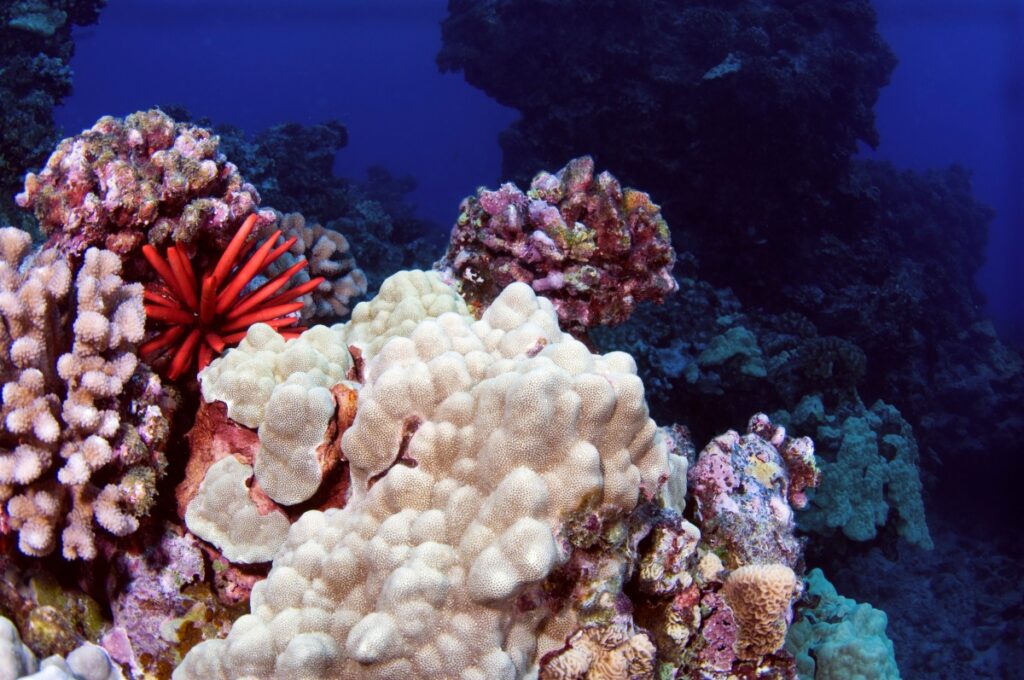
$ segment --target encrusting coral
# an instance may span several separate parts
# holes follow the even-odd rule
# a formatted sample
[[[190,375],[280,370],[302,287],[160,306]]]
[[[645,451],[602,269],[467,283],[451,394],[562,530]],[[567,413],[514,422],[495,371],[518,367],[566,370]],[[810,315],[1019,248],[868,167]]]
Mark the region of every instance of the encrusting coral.
[[[30,234],[13,228],[0,229],[0,379],[3,383],[0,443],[0,532],[18,531],[18,548],[27,555],[44,556],[61,544],[66,559],[92,559],[96,553],[95,524],[116,537],[133,533],[153,502],[156,482],[165,472],[164,448],[175,398],[136,356],[136,345],[143,337],[145,320],[141,285],[122,282],[120,261],[114,253],[93,248],[86,251],[79,265],[53,247],[32,253]]]
[[[593,159],[586,156],[572,160],[556,174],[538,173],[525,193],[509,182],[494,191],[483,189],[463,200],[446,256],[435,266],[452,277],[469,304],[483,309],[510,283],[517,281],[529,284],[533,290],[551,299],[563,328],[581,338],[592,326],[622,323],[640,302],[651,300],[659,302],[678,287],[671,273],[675,258],[667,225],[647,193],[623,188],[608,171],[595,176]]]
[[[802,555],[802,542],[794,535],[795,521],[794,509],[800,509],[807,501],[805,491],[820,482],[820,475],[815,465],[812,441],[808,438],[789,438],[784,428],[775,426],[763,413],[751,418],[746,436],[731,430],[717,437],[703,449],[688,472],[689,485],[704,540],[709,546],[721,551],[729,569],[760,563],[781,563],[796,569]]]

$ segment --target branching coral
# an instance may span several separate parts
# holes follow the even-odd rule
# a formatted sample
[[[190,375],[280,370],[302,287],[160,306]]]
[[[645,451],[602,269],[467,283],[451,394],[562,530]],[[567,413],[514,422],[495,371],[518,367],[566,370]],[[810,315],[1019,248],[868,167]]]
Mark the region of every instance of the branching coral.
[[[95,523],[116,537],[133,533],[153,502],[156,483],[166,464],[163,452],[174,398],[136,357],[136,343],[142,339],[145,321],[141,285],[122,282],[120,260],[112,252],[89,248],[80,265],[52,247],[33,254],[28,233],[8,227],[0,231],[0,374],[3,383],[0,442],[0,529],[18,532],[20,551],[30,555],[48,555],[58,544],[58,530],[66,559],[91,559],[96,553]]]
[[[515,281],[524,282],[552,301],[563,327],[580,337],[592,326],[622,323],[638,303],[647,300],[660,301],[678,286],[671,273],[675,259],[668,228],[657,207],[646,193],[623,188],[608,171],[594,176],[594,162],[589,156],[572,160],[555,175],[543,171],[534,178],[526,194],[510,182],[493,191],[483,189],[463,200],[447,253],[437,266],[451,275],[470,304],[482,308],[489,304],[504,287]]]

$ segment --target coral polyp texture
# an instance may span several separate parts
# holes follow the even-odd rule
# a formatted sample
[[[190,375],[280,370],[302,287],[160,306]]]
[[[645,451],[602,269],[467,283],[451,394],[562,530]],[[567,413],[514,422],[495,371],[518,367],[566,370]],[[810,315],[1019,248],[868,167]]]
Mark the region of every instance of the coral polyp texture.
[[[277,328],[287,337],[295,337],[306,328],[297,325],[300,319],[296,314],[303,308],[304,302],[297,299],[317,288],[325,279],[318,277],[281,291],[291,278],[306,266],[306,259],[300,259],[260,286],[242,294],[254,278],[265,271],[297,242],[297,236],[275,245],[282,232],[278,229],[258,247],[248,239],[257,221],[257,215],[250,215],[211,269],[198,278],[184,250],[177,243],[168,249],[166,259],[150,244],[143,246],[143,254],[162,281],[147,286],[145,293],[147,317],[168,327],[139,348],[141,356],[148,360],[174,349],[166,372],[170,379],[177,379],[191,368],[201,371],[227,347],[239,343],[252,323],[264,323]]]
[[[254,187],[244,182],[234,165],[218,152],[219,138],[206,129],[177,123],[161,111],[156,109],[132,114],[123,119],[103,117],[91,128],[60,142],[41,171],[26,175],[24,191],[15,198],[19,206],[33,211],[43,232],[67,250],[77,254],[92,246],[102,246],[124,257],[136,254],[145,242],[162,248],[176,243],[220,250],[226,245],[246,217],[255,211],[260,199]],[[262,215],[260,220],[269,221],[271,215]]]
[[[124,536],[135,531],[154,502],[157,482],[166,467],[164,448],[175,398],[137,357],[136,346],[144,334],[143,286],[122,281],[120,259],[112,252],[91,248],[78,262],[52,247],[32,252],[30,234],[13,228],[0,229],[0,378],[3,382],[0,443],[0,532],[17,532],[21,552],[42,557],[60,546],[66,559],[93,559],[99,535]]]
[[[364,354],[355,420],[341,438],[352,487],[344,508],[306,512],[293,524],[267,579],[253,587],[250,614],[237,620],[226,640],[201,642],[175,672],[175,678],[410,677],[514,678],[536,673],[540,655],[560,647],[577,624],[573,607],[551,609],[538,588],[569,558],[573,548],[559,532],[582,509],[600,513],[627,513],[657,493],[670,473],[685,471],[685,461],[669,452],[666,438],[649,418],[633,362],[626,354],[595,355],[560,329],[553,305],[520,282],[507,287],[477,321],[461,306],[430,316],[431,301],[445,300],[437,274],[403,273],[391,288],[425,296],[426,304],[385,305],[379,318],[370,302],[358,306],[352,317],[363,319],[362,334],[377,316],[392,337]]]
[[[790,606],[793,599],[798,593],[796,576],[791,568],[782,564],[759,564],[740,567],[731,573],[725,582],[722,593],[738,624],[736,650],[740,658],[757,658],[773,652],[782,646],[786,637],[788,623],[792,616]]]
[[[647,193],[625,188],[607,171],[594,176],[594,160],[586,156],[572,160],[554,175],[543,171],[534,177],[527,193],[508,182],[496,190],[482,189],[462,202],[446,255],[436,266],[451,275],[469,304],[484,308],[510,283],[520,281],[551,300],[563,327],[579,337],[595,325],[611,325],[623,322],[641,301],[660,301],[678,286],[671,273],[675,258],[667,225]]]

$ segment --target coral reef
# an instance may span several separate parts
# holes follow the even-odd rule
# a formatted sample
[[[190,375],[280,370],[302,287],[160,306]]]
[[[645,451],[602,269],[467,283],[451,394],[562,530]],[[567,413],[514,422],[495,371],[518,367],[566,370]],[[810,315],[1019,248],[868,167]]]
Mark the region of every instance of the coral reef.
[[[417,186],[412,176],[393,177],[384,167],[370,166],[364,182],[334,176],[332,169],[334,156],[347,144],[347,133],[337,121],[308,125],[288,123],[248,136],[239,128],[195,117],[181,106],[167,106],[163,109],[174,118],[212,129],[221,138],[220,148],[258,190],[264,202],[285,213],[301,212],[307,220],[323,223],[327,233],[338,232],[348,235],[353,253],[365,273],[368,291],[376,291],[384,279],[399,270],[429,267],[446,246],[442,227],[419,218],[406,196]],[[316,320],[326,324],[335,320],[321,317]]]
[[[592,153],[625,183],[642,187],[670,207],[666,213],[680,247],[693,251],[713,271],[734,272],[746,290],[756,290],[767,277],[785,275],[776,264],[792,256],[790,243],[821,227],[820,217],[836,202],[849,159],[860,141],[874,146],[878,141],[872,108],[896,61],[876,29],[875,14],[868,0],[815,0],[803,3],[742,1],[725,4],[703,0],[645,2],[642,11],[626,0],[593,3],[549,2],[530,7],[510,0],[482,3],[452,0],[442,27],[442,47],[436,61],[441,71],[461,71],[467,81],[521,115],[498,139],[503,151],[503,176],[524,182],[537,167],[553,167],[581,153]]]
[[[593,158],[583,157],[572,160],[554,175],[543,171],[534,177],[526,194],[509,182],[495,191],[482,189],[462,202],[446,255],[435,266],[453,279],[468,302],[477,309],[485,308],[507,285],[520,280],[552,301],[564,329],[582,338],[592,326],[618,324],[630,316],[636,304],[647,300],[660,301],[678,287],[671,273],[675,259],[667,225],[646,193],[622,187],[608,171],[595,176]]]
[[[869,409],[859,402],[844,404],[835,412],[827,412],[819,395],[807,395],[791,413],[781,412],[773,416],[774,420],[790,424],[791,429],[811,434],[820,447],[818,456],[823,482],[811,496],[811,503],[801,517],[801,528],[826,535],[837,527],[853,541],[867,541],[876,537],[878,528],[888,524],[890,511],[895,515],[892,525],[907,542],[928,549],[933,545],[925,518],[921,481],[918,475],[918,451],[911,427],[895,408],[879,401]]]
[[[307,512],[294,524],[267,580],[257,585],[252,597],[253,614],[237,621],[225,643],[204,642],[192,651],[175,677],[223,677],[240,673],[262,677],[312,671],[322,675],[397,671],[425,677],[470,671],[484,677],[525,672],[545,639],[545,632],[572,624],[570,611],[540,627],[538,613],[523,612],[504,623],[504,615],[526,588],[543,580],[567,556],[556,540],[558,528],[586,498],[595,510],[632,509],[644,488],[651,495],[671,469],[665,443],[646,414],[640,384],[626,355],[595,356],[560,331],[552,306],[523,283],[509,287],[477,322],[469,315],[449,312],[414,323],[408,336],[396,334],[375,353],[367,351],[355,420],[341,439],[351,476],[352,493],[343,510]],[[315,580],[326,585],[307,616],[312,627],[281,639],[281,654],[258,641],[275,634]],[[376,561],[384,559],[370,579],[365,566]],[[559,422],[558,428],[536,429],[543,422]]]
[[[255,188],[243,181],[235,166],[218,153],[218,138],[206,129],[178,123],[157,109],[132,114],[123,119],[103,117],[89,130],[61,141],[41,171],[26,175],[24,191],[17,196],[18,205],[33,211],[44,234],[69,252],[80,253],[90,246],[102,246],[127,259],[138,255],[144,244],[162,247],[178,244],[189,247],[190,256],[197,249],[223,250],[242,223],[256,208],[260,200]],[[270,215],[259,214],[261,222],[271,221]]]
[[[827,536],[842,528],[842,535],[855,541],[874,541],[885,526],[908,542],[927,547],[930,541],[924,510],[919,453],[913,429],[894,407],[879,401],[868,409],[858,394],[866,373],[864,353],[855,345],[836,336],[821,337],[809,320],[796,314],[757,317],[747,313],[732,293],[689,276],[679,276],[681,292],[668,298],[661,309],[640,306],[636,318],[615,329],[600,329],[593,334],[599,348],[625,350],[635,356],[655,418],[669,418],[675,413],[686,413],[701,438],[758,405],[772,406],[773,420],[787,425],[792,432],[813,437],[822,471],[827,469],[826,480],[811,496],[816,499],[809,504],[790,502],[802,512],[801,529]]]
[[[795,311],[833,345],[825,351],[842,354],[844,380],[867,368],[858,386],[866,404],[881,399],[899,409],[918,437],[923,463],[945,507],[977,506],[976,487],[985,486],[1010,512],[1020,463],[1008,475],[998,453],[1013,452],[1024,433],[1019,406],[1024,398],[1024,362],[995,336],[975,282],[992,213],[971,194],[969,173],[960,167],[919,173],[853,157],[858,143],[877,144],[872,108],[896,61],[878,32],[868,0],[712,3],[699,0],[648,2],[641,13],[625,0],[588,4],[553,2],[530,8],[508,0],[485,3],[451,1],[438,62],[442,70],[462,70],[466,80],[522,114],[499,138],[504,152],[503,176],[524,181],[535,167],[549,167],[579,153],[592,153],[624,182],[645,188],[661,203],[677,246],[695,255],[708,282],[731,289],[749,312],[778,332]],[[666,343],[660,347],[670,370],[698,371]],[[722,390],[746,400],[749,380],[723,381]],[[799,390],[786,408],[823,386]],[[696,326],[707,330],[713,317],[703,317]],[[759,370],[753,354],[744,368]]]
[[[32,220],[15,206],[11,199],[20,189],[25,171],[42,164],[59,138],[53,119],[53,111],[71,91],[72,72],[69,63],[73,54],[72,28],[76,26],[85,26],[95,23],[106,0],[9,0],[0,4],[0,146],[0,225],[13,225],[33,230]]]
[[[140,284],[125,284],[120,277],[121,263],[115,253],[89,248],[79,265],[53,247],[32,253],[30,234],[13,228],[0,229],[0,343],[3,429],[0,435],[0,530],[18,532],[18,545],[23,554],[46,555],[60,544],[66,559],[92,559],[96,554],[96,525],[113,537],[133,533],[152,505],[157,483],[167,465],[164,453],[175,397],[136,356],[136,345],[143,337],[145,318]]]
[[[746,436],[731,430],[717,437],[702,450],[688,472],[689,484],[695,503],[695,514],[702,532],[702,541],[719,552],[724,566],[734,569],[753,564],[781,564],[793,570],[800,565],[803,544],[794,536],[795,520],[793,510],[805,501],[804,491],[820,482],[813,455],[813,443],[807,438],[794,439],[786,436],[785,429],[774,425],[763,413],[750,419]]]

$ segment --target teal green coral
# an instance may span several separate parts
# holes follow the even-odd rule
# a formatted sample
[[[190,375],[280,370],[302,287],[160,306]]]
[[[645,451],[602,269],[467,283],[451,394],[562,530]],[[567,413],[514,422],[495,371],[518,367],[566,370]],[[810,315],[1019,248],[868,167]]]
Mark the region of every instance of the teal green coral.
[[[810,395],[803,398],[791,415],[784,412],[773,416],[773,420],[787,423],[793,433],[810,436],[814,439],[817,457],[822,471],[822,482],[811,497],[811,503],[799,518],[800,527],[808,531],[825,535],[838,528],[853,541],[867,541],[876,537],[878,529],[892,519],[900,536],[912,544],[928,549],[933,547],[926,521],[917,463],[918,451],[911,427],[894,407],[878,400],[869,410],[857,399],[833,413],[827,413],[820,395]]]
[[[743,326],[735,326],[712,338],[705,350],[699,355],[697,362],[702,367],[719,366],[733,360],[740,361],[740,373],[753,377],[762,378],[767,376],[767,371],[763,355],[754,334]]]
[[[795,657],[800,680],[899,680],[900,676],[896,663],[893,644],[886,634],[887,615],[869,604],[857,602],[839,595],[820,569],[813,569],[805,578],[806,589],[804,599],[817,602],[813,608],[803,610],[789,628],[785,649]]]

